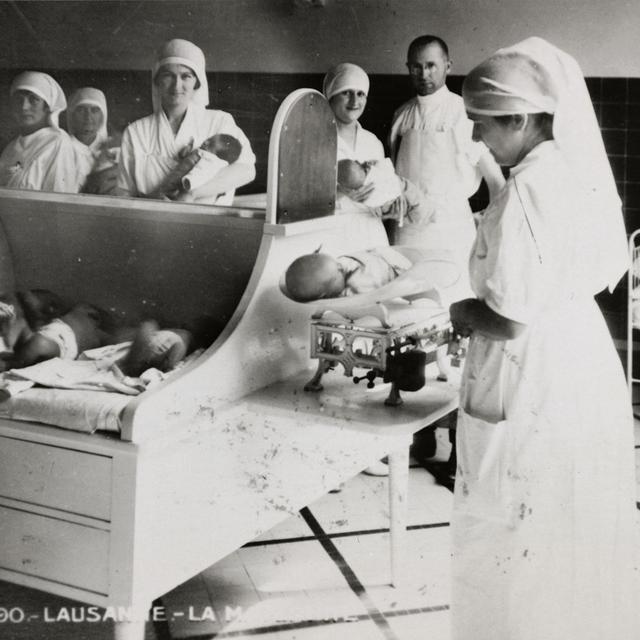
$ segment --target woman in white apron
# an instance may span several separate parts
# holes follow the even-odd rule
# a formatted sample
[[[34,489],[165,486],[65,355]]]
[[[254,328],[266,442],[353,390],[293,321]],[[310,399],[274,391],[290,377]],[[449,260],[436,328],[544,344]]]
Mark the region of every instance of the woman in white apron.
[[[217,165],[211,168],[211,179],[192,191],[182,194],[181,199],[203,204],[231,205],[236,188],[252,181],[255,176],[255,158],[248,139],[228,112],[206,109],[209,97],[204,54],[197,46],[187,40],[173,39],[164,44],[158,53],[152,71],[152,97],[154,113],[129,125],[123,135],[118,183],[119,192],[123,195],[146,197],[163,197],[158,191],[167,175],[177,166],[182,154],[199,147],[207,139],[216,134],[222,133],[231,135],[241,143],[242,149],[238,160],[219,169]]]
[[[58,127],[58,114],[66,108],[66,100],[62,88],[50,75],[41,72],[27,71],[17,76],[13,81],[10,89],[11,109],[12,115],[18,127],[19,135],[6,146],[0,157],[0,186],[14,188],[61,192],[77,192],[74,154],[71,142],[67,133]]]
[[[455,252],[459,265],[466,271],[469,254],[475,235],[475,227],[468,199],[477,191],[482,177],[486,178],[490,193],[497,192],[505,181],[485,146],[472,140],[472,125],[466,115],[461,97],[449,91],[446,85],[446,78],[451,68],[447,44],[436,36],[420,36],[410,44],[407,56],[407,66],[417,95],[395,111],[390,133],[390,146],[397,173],[419,187],[435,210],[435,222],[422,240],[430,247],[445,248]]]
[[[369,77],[362,68],[352,63],[341,63],[330,69],[323,80],[323,92],[329,103],[336,119],[337,135],[337,162],[351,160],[370,167],[364,185],[358,188],[344,189],[339,180],[338,185],[337,211],[342,212],[359,212],[363,214],[361,221],[362,226],[380,225],[379,219],[390,220],[402,219],[404,232],[411,228],[428,229],[433,212],[427,206],[424,196],[415,186],[397,175],[390,158],[386,158],[382,142],[372,133],[361,126],[359,120],[366,106],[369,89]],[[395,228],[389,240],[394,244],[412,244],[411,232],[406,233],[401,239]]]
[[[107,126],[108,116],[106,98],[101,90],[91,87],[85,87],[77,90],[70,96],[67,109],[67,126],[75,152],[78,185],[81,192],[107,195],[115,192],[117,176],[117,166],[119,155],[119,143],[109,137]]]
[[[450,312],[455,329],[472,338],[464,369],[457,440],[458,464],[452,521],[453,561],[451,615],[454,640],[593,640],[638,638],[637,536],[633,428],[630,404],[620,360],[593,295],[607,286],[614,288],[628,266],[621,205],[584,80],[575,59],[539,38],[533,38],[499,51],[469,73],[462,88],[466,108],[474,123],[474,135],[485,142],[501,165],[510,167],[510,178],[482,216],[470,261],[471,283],[477,297],[453,304]]]

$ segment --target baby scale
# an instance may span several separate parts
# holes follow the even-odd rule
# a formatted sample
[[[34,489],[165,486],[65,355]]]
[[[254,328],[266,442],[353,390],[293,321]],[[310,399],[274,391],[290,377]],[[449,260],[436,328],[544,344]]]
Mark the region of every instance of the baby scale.
[[[349,307],[347,298],[342,298],[339,312],[326,306],[312,314],[310,340],[310,357],[319,359],[315,376],[303,387],[307,391],[322,391],[321,379],[324,374],[341,363],[345,376],[352,376],[354,384],[366,379],[368,388],[373,388],[377,377],[386,383],[391,382],[391,390],[385,401],[385,405],[396,406],[402,404],[401,391],[417,391],[425,385],[425,366],[436,361],[439,372],[438,379],[446,380],[450,357],[452,366],[459,366],[466,349],[453,330],[448,313],[439,306],[435,307],[429,299],[411,303],[400,298],[371,305]],[[368,369],[363,376],[353,376],[354,368]]]

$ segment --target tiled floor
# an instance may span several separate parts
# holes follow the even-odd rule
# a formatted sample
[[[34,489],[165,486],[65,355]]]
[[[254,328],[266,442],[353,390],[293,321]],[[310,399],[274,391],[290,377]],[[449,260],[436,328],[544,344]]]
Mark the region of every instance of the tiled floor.
[[[452,492],[437,483],[426,469],[412,461],[410,472],[409,526],[405,583],[397,588],[389,586],[387,479],[360,475],[348,482],[340,493],[329,494],[264,535],[168,593],[155,603],[167,619],[146,625],[146,640],[199,640],[235,638],[241,640],[348,640],[447,640],[449,636],[448,590],[449,586],[449,516]],[[51,612],[79,607],[78,603],[0,582],[0,620],[5,609],[18,608],[26,615],[40,614],[37,622],[17,624],[0,621],[0,638],[11,640],[101,640],[111,638],[111,623],[67,622],[43,623],[41,614],[45,606]],[[450,447],[445,429],[438,429],[438,458],[446,459]],[[636,455],[640,473],[640,419],[636,424]]]

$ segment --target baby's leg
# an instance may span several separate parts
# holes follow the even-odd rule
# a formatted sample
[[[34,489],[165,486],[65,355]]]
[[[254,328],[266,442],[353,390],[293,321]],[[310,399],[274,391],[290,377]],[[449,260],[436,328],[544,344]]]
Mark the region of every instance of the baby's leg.
[[[60,348],[54,341],[38,333],[35,333],[19,347],[11,361],[11,368],[20,368],[29,366],[45,360],[51,359],[60,356]]]

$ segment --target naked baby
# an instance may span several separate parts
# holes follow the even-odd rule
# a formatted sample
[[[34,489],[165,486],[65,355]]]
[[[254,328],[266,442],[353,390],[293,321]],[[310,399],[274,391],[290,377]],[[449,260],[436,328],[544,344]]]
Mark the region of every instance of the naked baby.
[[[385,246],[365,251],[360,251],[335,257],[319,251],[299,257],[287,268],[284,278],[285,292],[291,299],[301,302],[357,296],[358,303],[369,304],[400,297],[416,298],[426,294],[437,299],[456,285],[460,278],[459,270],[448,251],[426,251],[413,247]]]

